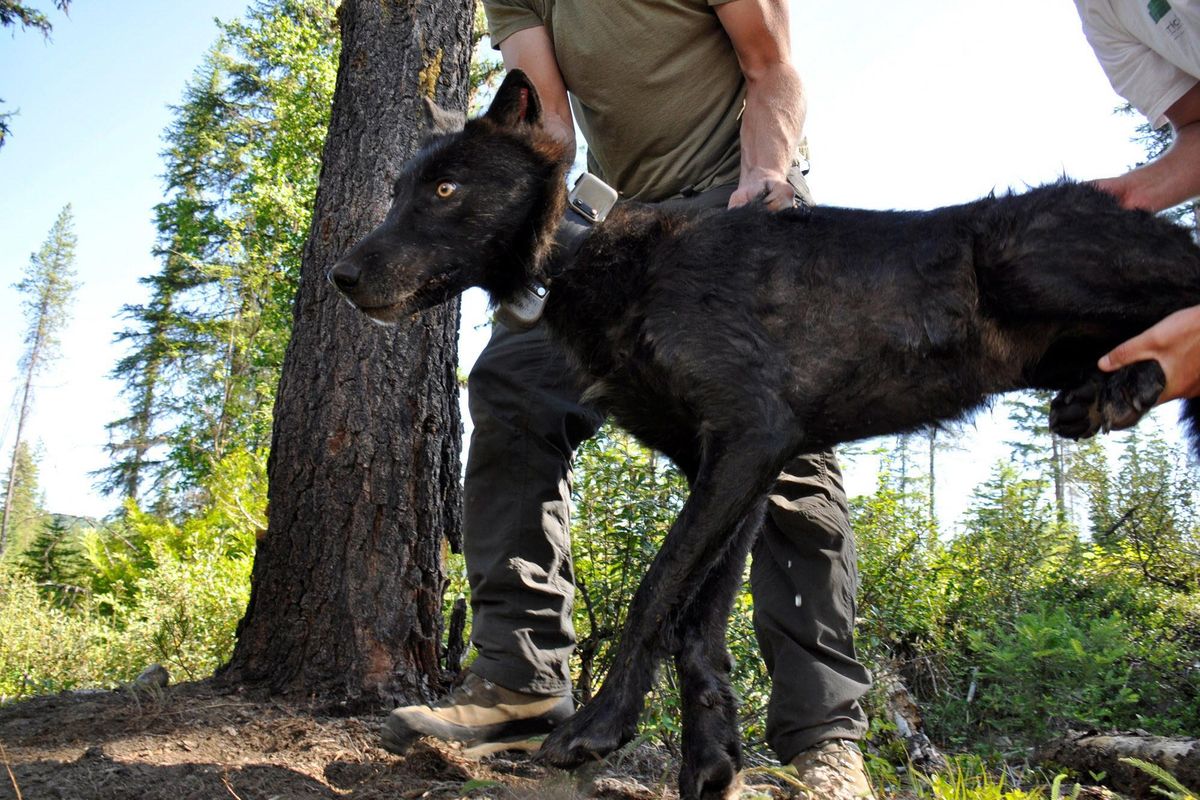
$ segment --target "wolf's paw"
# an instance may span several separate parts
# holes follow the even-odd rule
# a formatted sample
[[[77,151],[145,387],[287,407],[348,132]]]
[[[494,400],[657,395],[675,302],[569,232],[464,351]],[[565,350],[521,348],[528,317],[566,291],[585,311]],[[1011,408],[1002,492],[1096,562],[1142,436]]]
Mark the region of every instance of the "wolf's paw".
[[[689,700],[685,697],[684,725],[683,762],[679,776],[680,800],[722,800],[729,796],[743,763],[740,738],[736,718],[736,701],[731,691],[704,693],[708,696]]]
[[[550,733],[542,744],[537,756],[538,760],[546,764],[563,769],[573,769],[588,762],[602,759],[635,737],[636,733],[637,709],[630,713],[622,711],[615,703],[606,702],[599,696]]]
[[[1109,373],[1098,373],[1082,386],[1072,390],[1062,392],[1051,402],[1050,429],[1057,434],[1072,439],[1088,438],[1100,431],[1121,430],[1133,426],[1154,406],[1165,387],[1165,375],[1157,361],[1142,361]]]
[[[740,770],[740,755],[737,760],[714,745],[702,760],[688,760],[681,769],[679,776],[679,791],[681,800],[724,800],[729,797]]]
[[[1101,430],[1102,420],[1098,404],[1098,397],[1100,392],[1099,379],[1093,378],[1083,385],[1072,390],[1060,392],[1051,402],[1049,418],[1049,429],[1059,436],[1075,440],[1091,437]]]

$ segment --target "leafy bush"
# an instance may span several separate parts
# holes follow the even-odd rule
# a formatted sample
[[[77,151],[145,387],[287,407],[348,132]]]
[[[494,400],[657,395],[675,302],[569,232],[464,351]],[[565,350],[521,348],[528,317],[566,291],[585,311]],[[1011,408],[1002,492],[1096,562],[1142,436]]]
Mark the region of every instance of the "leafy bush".
[[[0,699],[86,687],[110,687],[130,680],[150,663],[161,663],[178,678],[197,679],[211,674],[231,654],[236,626],[247,605],[254,536],[265,524],[265,454],[238,452],[216,463],[201,489],[205,499],[202,510],[175,523],[128,505],[123,519],[83,535],[84,552],[89,563],[87,589],[80,601],[67,610],[39,591],[33,578],[12,568],[0,573]]]
[[[979,665],[979,689],[976,712],[985,726],[1029,736],[1045,735],[1049,719],[1078,721],[1099,727],[1128,725],[1134,722],[1140,702],[1137,686],[1131,685],[1131,629],[1120,615],[1088,619],[1073,619],[1064,608],[1038,608],[1017,618],[1011,625],[984,631],[968,631],[970,651]]]
[[[0,573],[0,702],[27,696],[104,683],[96,668],[112,658],[117,636],[112,626],[88,607],[65,610],[43,596],[32,579],[14,569],[2,569]]]

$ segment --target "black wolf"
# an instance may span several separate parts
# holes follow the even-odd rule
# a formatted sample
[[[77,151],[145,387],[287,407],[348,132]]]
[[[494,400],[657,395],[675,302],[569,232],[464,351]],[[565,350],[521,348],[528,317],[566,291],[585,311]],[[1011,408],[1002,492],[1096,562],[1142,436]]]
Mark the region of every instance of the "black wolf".
[[[684,721],[682,797],[720,798],[741,764],[724,631],[732,600],[770,486],[789,457],[851,440],[912,429],[965,415],[994,393],[1031,387],[1058,390],[1051,426],[1071,438],[1131,425],[1155,402],[1165,382],[1157,362],[1142,362],[1107,376],[1094,366],[1103,352],[1179,308],[1200,304],[1200,252],[1182,229],[1142,212],[1122,210],[1114,199],[1085,185],[1067,182],[933,211],[882,212],[820,207],[769,213],[762,206],[686,215],[632,203],[619,205],[570,260],[555,257],[555,231],[564,211],[566,154],[539,126],[540,106],[531,82],[513,70],[484,116],[436,133],[401,172],[387,219],[329,270],[330,281],[375,321],[395,322],[478,284],[500,303],[536,279],[550,288],[543,321],[573,358],[596,399],[628,430],[675,461],[691,481],[691,495],[636,594],[611,672],[597,697],[545,741],[542,759],[567,768],[607,754],[631,739],[657,660],[670,653],[680,674]],[[1200,416],[1200,402],[1189,400],[1185,415],[1194,424]]]

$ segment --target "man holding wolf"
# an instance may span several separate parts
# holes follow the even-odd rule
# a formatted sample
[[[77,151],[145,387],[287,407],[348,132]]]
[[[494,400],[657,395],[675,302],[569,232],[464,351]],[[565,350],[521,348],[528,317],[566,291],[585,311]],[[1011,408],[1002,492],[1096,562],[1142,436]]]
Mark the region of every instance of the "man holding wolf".
[[[543,102],[546,128],[571,145],[577,121],[588,143],[588,168],[630,199],[696,208],[735,206],[760,199],[773,209],[811,201],[795,156],[806,110],[801,82],[791,65],[785,0],[658,0],[634,3],[601,3],[584,0],[484,0],[491,36],[508,66],[529,74]],[[476,743],[510,743],[546,732],[573,712],[567,661],[575,643],[570,613],[574,590],[568,533],[569,463],[575,448],[598,430],[602,420],[582,399],[568,368],[540,329],[520,333],[498,325],[470,377],[470,406],[475,428],[467,467],[465,552],[472,590],[473,640],[480,654],[460,687],[434,706],[410,706],[394,710],[384,730],[384,744],[399,749],[421,734]],[[872,796],[856,744],[867,728],[859,701],[870,679],[855,657],[852,636],[857,580],[853,539],[836,459],[828,452],[798,458],[787,466],[772,493],[751,569],[756,631],[773,683],[768,715],[768,740],[783,763],[793,763],[816,796],[835,800]],[[1200,1],[1075,0],[1087,35],[1115,88],[1157,124],[1172,123],[1176,140],[1162,158],[1124,175],[1096,182],[1128,207],[1160,211],[1200,194]],[[1140,360],[1158,359],[1168,378],[1162,400],[1200,395],[1200,312],[1200,307],[1178,312],[1103,358],[1101,368],[1111,370]]]
[[[1114,89],[1144,114],[1155,128],[1170,123],[1175,136],[1169,149],[1153,161],[1118,177],[1097,181],[1098,186],[1115,195],[1125,207],[1160,212],[1200,195],[1200,1],[1186,0],[1075,0],[1085,33]],[[1101,369],[1112,370],[1143,360],[1158,360],[1168,380],[1160,402],[1183,397],[1200,396],[1200,307],[1179,311],[1141,335],[1115,349],[1100,362]]]
[[[790,61],[787,0],[665,0],[605,4],[592,0],[484,0],[492,38],[508,68],[520,68],[531,78],[541,98],[545,128],[572,146],[576,120],[588,143],[588,169],[630,199],[687,208],[733,207],[760,199],[775,210],[811,200],[796,156],[806,109],[802,85]],[[396,708],[384,726],[384,744],[399,750],[420,734],[480,744],[518,741],[550,730],[573,712],[568,659],[576,643],[570,614],[574,591],[568,524],[570,461],[576,447],[596,432],[603,420],[581,397],[570,369],[539,327],[522,333],[497,324],[469,379],[469,405],[475,426],[467,464],[464,547],[471,588],[474,643],[479,653],[461,685],[436,705]],[[793,763],[815,795],[833,800],[873,797],[857,744],[868,726],[859,702],[869,686],[869,672],[856,660],[853,638],[858,569],[841,474],[832,451],[800,457],[788,465],[773,490],[751,569],[756,631],[773,684],[767,723],[767,739],[783,763]]]

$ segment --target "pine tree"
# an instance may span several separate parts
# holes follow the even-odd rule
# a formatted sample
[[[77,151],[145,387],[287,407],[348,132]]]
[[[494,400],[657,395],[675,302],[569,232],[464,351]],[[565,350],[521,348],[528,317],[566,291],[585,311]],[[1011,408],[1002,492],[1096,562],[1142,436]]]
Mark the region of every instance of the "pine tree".
[[[114,376],[124,380],[129,412],[109,425],[111,465],[99,473],[102,489],[135,499],[148,490],[170,497],[175,487],[196,486],[231,449],[262,450],[269,439],[275,387],[291,325],[291,309],[318,176],[320,147],[327,124],[336,66],[337,41],[331,0],[273,0],[254,4],[245,20],[222,25],[222,36],[190,82],[165,138],[167,200],[155,209],[161,272],[142,281],[151,289],[149,302],[123,309],[131,324],[119,337],[134,347],[114,368]]]
[[[1068,500],[1068,488],[1070,481],[1071,443],[1052,433],[1049,427],[1050,401],[1054,393],[1047,391],[1030,391],[1011,396],[1003,401],[1009,411],[1009,419],[1023,436],[1022,440],[1007,442],[1019,460],[1036,471],[1041,478],[1048,478],[1053,489],[1056,518],[1060,524],[1066,523],[1069,515]]]
[[[74,269],[76,239],[73,230],[71,206],[67,205],[62,209],[41,249],[32,255],[26,275],[15,287],[25,296],[22,302],[27,327],[24,342],[26,348],[19,362],[22,379],[16,434],[0,527],[0,557],[7,547],[13,495],[17,482],[18,451],[24,440],[25,428],[33,406],[35,381],[58,356],[60,347],[59,336],[68,319],[68,308],[76,287]]]
[[[38,533],[31,543],[25,548],[19,561],[20,568],[37,583],[43,594],[61,605],[70,606],[85,592],[79,579],[84,569],[84,560],[78,548],[69,541],[70,527],[64,519],[56,515],[50,515],[41,525]]]
[[[444,540],[457,543],[460,511],[460,429],[455,368],[458,315],[457,301],[386,330],[374,325],[340,299],[323,276],[326,267],[385,216],[393,177],[420,144],[423,96],[462,110],[467,104],[474,2],[467,0],[421,0],[399,9],[370,0],[344,0],[340,7],[342,54],[312,227],[305,248],[293,328],[280,380],[268,470],[269,523],[257,542],[250,601],[225,678],[305,695],[347,696],[375,707],[383,699],[426,697],[440,685]]]
[[[1137,167],[1156,159],[1170,147],[1174,139],[1174,128],[1168,124],[1156,129],[1143,118],[1135,130],[1133,141],[1141,145],[1146,153],[1146,161],[1134,165]],[[1200,239],[1200,200],[1193,199],[1162,213],[1168,218],[1190,229],[1194,238]],[[1124,106],[1118,108],[1117,112],[1126,115],[1141,115],[1127,102]]]
[[[1200,536],[1193,504],[1197,489],[1196,474],[1181,464],[1181,456],[1156,431],[1132,430],[1125,434],[1126,442],[1115,479],[1109,485],[1110,491],[1104,515],[1096,514],[1093,539],[1130,568],[1140,579],[1181,592],[1195,592],[1200,586],[1200,562],[1195,555]]]
[[[4,496],[8,498],[6,508],[9,512],[9,554],[20,553],[41,527],[46,515],[40,492],[38,478],[39,469],[37,455],[27,442],[22,442],[14,450],[15,457],[8,474],[4,478]]]

